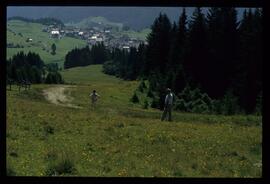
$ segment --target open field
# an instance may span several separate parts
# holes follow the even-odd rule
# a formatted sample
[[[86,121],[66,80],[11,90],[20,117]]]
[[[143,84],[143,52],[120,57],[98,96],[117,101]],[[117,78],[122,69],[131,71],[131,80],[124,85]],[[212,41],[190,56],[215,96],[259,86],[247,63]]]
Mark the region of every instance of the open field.
[[[130,102],[130,98],[138,85],[139,81],[125,81],[103,74],[101,64],[91,66],[74,68],[61,72],[68,85],[33,85],[29,91],[18,91],[14,85],[12,91],[7,90],[7,168],[10,175],[42,176],[47,175],[103,176],[189,177],[262,177],[262,117],[256,116],[223,116],[173,112],[173,122],[160,122],[161,111],[154,109],[142,109],[141,104],[134,104]],[[68,98],[68,102],[64,100],[60,103],[68,103],[80,108],[52,103],[45,98],[44,90],[62,88],[59,93],[63,94]],[[91,107],[88,95],[94,88],[102,96],[96,107]]]

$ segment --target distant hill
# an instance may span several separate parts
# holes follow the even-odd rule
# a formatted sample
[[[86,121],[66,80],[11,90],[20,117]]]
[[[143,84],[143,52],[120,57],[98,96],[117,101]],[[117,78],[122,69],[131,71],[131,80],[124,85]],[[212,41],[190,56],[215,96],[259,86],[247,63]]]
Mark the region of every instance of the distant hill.
[[[148,27],[151,25],[160,12],[167,14],[171,21],[178,21],[179,16],[183,9],[182,7],[50,7],[42,6],[36,7],[32,6],[27,7],[23,6],[17,7],[13,6],[9,6],[7,9],[7,18],[13,16],[23,16],[29,18],[52,17],[62,20],[65,23],[78,23],[84,19],[90,17],[105,17],[108,21],[115,22],[119,23],[119,22],[136,30]],[[191,17],[193,12],[194,8],[186,8],[186,12],[189,18]],[[242,16],[243,9],[238,8],[239,18]],[[204,8],[204,12],[206,12],[208,8]]]
[[[77,23],[86,18],[92,16],[90,17],[100,16],[104,17],[110,21],[115,22],[120,22],[134,29],[139,29],[149,27],[160,12],[164,12],[172,19],[176,20],[180,14],[183,8],[170,8],[162,7],[164,8],[152,7],[147,7],[149,8],[143,7],[49,7],[42,6],[38,7],[7,7],[7,17],[16,16],[22,16],[30,18],[50,17],[54,17],[59,19],[66,23],[71,23],[69,22]],[[188,13],[192,13],[191,8],[189,8]]]
[[[45,32],[42,32],[43,25],[38,23],[31,23],[18,20],[12,20],[7,22],[7,59],[11,57],[15,54],[21,51],[24,51],[24,53],[28,53],[29,51],[33,52],[38,53],[45,63],[58,63],[61,67],[64,62],[65,55],[71,50],[76,47],[78,48],[86,46],[86,42],[82,40],[77,39],[68,37],[65,37],[61,39],[55,39],[49,38],[49,33]],[[54,42],[56,45],[56,53],[57,54],[53,55],[49,52],[51,51],[51,46]],[[25,41],[29,38],[33,40],[30,42]]]
[[[98,16],[94,17],[89,17],[84,19],[77,23],[66,23],[66,25],[70,25],[79,27],[80,28],[87,28],[96,26],[101,27],[115,27],[120,29],[121,30],[123,26],[123,24],[122,23],[118,23],[110,21],[104,17]]]

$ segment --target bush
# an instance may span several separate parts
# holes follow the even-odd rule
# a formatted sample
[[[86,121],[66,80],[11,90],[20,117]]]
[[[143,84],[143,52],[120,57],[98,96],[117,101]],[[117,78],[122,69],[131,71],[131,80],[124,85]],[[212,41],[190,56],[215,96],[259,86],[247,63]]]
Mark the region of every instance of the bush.
[[[154,97],[154,95],[150,89],[149,89],[147,93],[147,97],[151,97],[150,98]]]
[[[175,103],[175,109],[178,110],[183,111],[187,111],[187,108],[186,108],[184,99],[177,99]]]
[[[73,174],[77,171],[76,170],[73,160],[71,160],[67,155],[63,155],[61,159],[56,161],[56,162],[51,161],[45,173],[46,175],[50,176],[54,176],[68,174]]]
[[[191,101],[192,100],[191,97],[191,88],[187,85],[179,95],[178,95],[180,99],[184,99],[186,101]]]
[[[152,102],[151,105],[152,108],[160,108],[160,104],[159,106],[160,102],[159,104],[159,99],[155,97],[154,97]]]
[[[44,131],[46,135],[50,134],[54,134],[54,128],[52,126],[48,125],[47,125],[44,127]]]
[[[200,99],[196,99],[193,101],[191,101],[191,108],[193,109],[195,107],[200,105],[204,103],[202,99],[198,98]]]
[[[197,105],[193,107],[192,112],[197,113],[209,113],[210,112],[209,108],[206,103],[202,102],[202,103]]]
[[[64,83],[64,82],[60,73],[58,72],[49,72],[47,75],[46,80],[45,78],[45,83],[50,84],[60,84]]]
[[[103,65],[103,71],[105,74],[112,75],[116,75],[117,71],[117,67],[115,66],[114,62],[110,60],[110,61],[105,62]]]
[[[139,99],[136,93],[134,93],[131,99],[132,102],[135,103],[139,103]]]
[[[212,101],[210,97],[205,93],[203,94],[202,94],[201,98],[203,101],[204,102],[209,106],[213,105],[212,104]]]
[[[185,102],[185,107],[187,112],[192,112],[192,102],[190,100],[189,102]]]
[[[224,96],[223,100],[222,98],[222,103],[221,110],[222,108],[222,113],[226,115],[230,115],[238,113],[240,110],[239,104],[238,103],[238,99],[233,93],[231,90],[228,90]]]
[[[144,109],[148,109],[149,105],[148,101],[146,100],[145,99],[143,107]]]
[[[212,100],[212,113],[218,114],[222,114],[222,101],[220,100]]]
[[[191,99],[194,100],[200,99],[202,96],[201,92],[199,88],[195,88],[197,89],[192,90],[190,94],[191,95]]]
[[[140,92],[143,92],[146,87],[145,82],[143,81],[141,81],[139,87],[138,88]]]
[[[183,111],[199,113],[209,113],[212,111],[213,105],[212,99],[205,93],[202,93],[199,88],[195,88],[193,91],[189,86],[186,86],[183,91],[179,94],[178,93],[178,98],[180,98],[180,100],[178,99],[176,100],[176,104],[175,109]]]

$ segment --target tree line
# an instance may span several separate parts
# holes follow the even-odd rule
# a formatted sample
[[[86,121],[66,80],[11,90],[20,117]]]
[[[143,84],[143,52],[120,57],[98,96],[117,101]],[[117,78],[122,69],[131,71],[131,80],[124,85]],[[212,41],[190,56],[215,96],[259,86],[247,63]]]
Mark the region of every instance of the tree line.
[[[11,58],[7,60],[6,64],[7,70],[6,68],[7,74],[7,79],[19,83],[23,82],[21,81],[26,81],[37,84],[40,83],[56,84],[60,83],[64,83],[64,82],[61,75],[58,71],[58,66],[55,66],[58,64],[49,64],[45,65],[43,60],[42,60],[38,54],[32,52],[28,52],[28,54],[26,54],[22,51],[15,55]]]
[[[191,111],[191,107],[198,108],[198,105],[187,105],[192,95],[199,93],[200,99],[196,99],[202,109],[207,109],[212,111],[221,113],[226,111],[226,114],[241,113],[253,113],[256,111],[261,111],[262,103],[262,20],[263,15],[262,9],[250,10],[245,10],[241,21],[237,22],[237,11],[233,8],[220,8],[214,7],[209,9],[206,15],[202,13],[201,8],[196,8],[189,22],[184,9],[177,23],[171,23],[166,14],[160,14],[151,27],[151,32],[147,38],[148,45],[142,46],[137,50],[132,47],[129,52],[122,50],[116,49],[112,52],[110,60],[103,65],[104,71],[106,73],[115,75],[124,79],[140,79],[149,81],[149,89],[153,95],[153,106],[159,108],[163,108],[165,92],[167,87],[171,88],[176,94],[177,102],[177,107],[182,110]],[[183,93],[191,95],[185,98]]]
[[[103,72],[110,75],[114,75],[120,78],[127,80],[134,80],[138,78],[141,74],[142,64],[144,61],[144,56],[145,46],[144,44],[140,44],[137,50],[135,47],[131,47],[130,50],[124,49],[114,48],[110,54],[110,60],[106,61],[103,66]]]
[[[8,20],[20,20],[26,22],[34,23],[38,23],[49,26],[50,25],[60,25],[61,27],[65,27],[64,23],[60,20],[55,18],[47,17],[35,19],[27,18],[19,16],[12,16],[14,17],[9,17]]]
[[[110,54],[109,50],[106,49],[103,43],[104,42],[100,43],[99,43],[92,46],[91,49],[87,46],[83,48],[76,48],[68,52],[66,56],[65,55],[64,68],[66,69],[74,67],[82,66],[86,66],[92,64],[102,64],[110,58]]]

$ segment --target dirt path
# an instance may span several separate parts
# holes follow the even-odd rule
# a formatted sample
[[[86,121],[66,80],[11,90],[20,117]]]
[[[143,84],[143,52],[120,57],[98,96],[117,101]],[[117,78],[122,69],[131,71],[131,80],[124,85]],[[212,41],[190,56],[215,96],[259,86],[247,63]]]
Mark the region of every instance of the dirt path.
[[[54,87],[51,87],[44,90],[43,89],[43,93],[46,99],[52,103],[58,105],[70,107],[77,108],[83,108],[76,105],[72,104],[71,103],[73,99],[72,97],[64,93],[67,89],[73,87],[71,86],[58,86]]]

